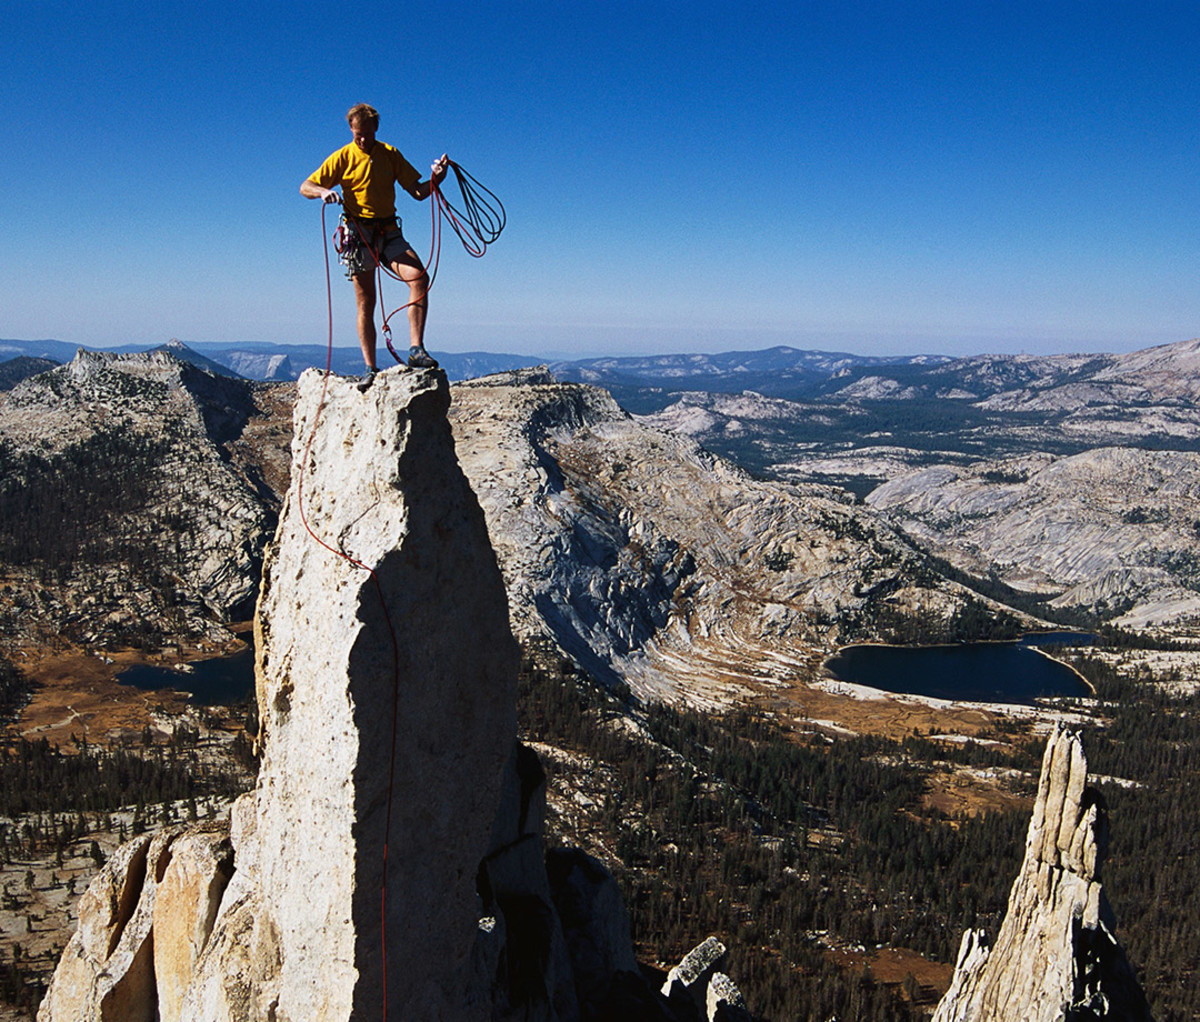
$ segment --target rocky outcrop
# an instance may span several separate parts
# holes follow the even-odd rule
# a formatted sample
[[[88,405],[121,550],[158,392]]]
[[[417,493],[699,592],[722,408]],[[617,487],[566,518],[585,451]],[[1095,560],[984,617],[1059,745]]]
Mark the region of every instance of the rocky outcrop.
[[[252,825],[237,849],[255,886],[239,881],[235,891],[274,907],[282,963],[280,1010],[295,1018],[345,1017],[380,1005],[386,971],[392,975],[388,1006],[403,1018],[421,1004],[432,1016],[461,997],[476,922],[476,876],[487,853],[503,772],[514,741],[517,649],[508,626],[504,591],[477,502],[455,460],[446,414],[450,393],[440,374],[395,372],[382,376],[366,394],[337,378],[324,390],[319,372],[305,375],[297,399],[291,489],[265,569],[258,619],[258,698],[265,737]],[[322,825],[313,826],[314,798],[321,803]]]
[[[514,627],[523,639],[548,638],[596,679],[626,684],[640,697],[710,708],[727,706],[751,692],[815,674],[843,615],[886,596],[954,607],[954,597],[914,581],[928,575],[907,543],[864,511],[830,499],[829,492],[757,480],[686,438],[650,427],[624,413],[605,391],[525,371],[458,384],[451,416],[466,472],[480,499],[507,584]]]
[[[262,551],[274,518],[274,498],[242,441],[260,412],[261,387],[205,371],[165,351],[126,355],[80,351],[72,362],[24,380],[0,397],[0,554],[9,583],[0,595],[0,637],[23,643],[70,641],[88,646],[177,644],[180,640],[219,645],[233,640],[223,623],[248,616],[256,594]]]
[[[299,374],[288,355],[279,353],[263,353],[236,350],[226,353],[225,358],[228,365],[241,376],[259,380],[295,380]]]
[[[716,937],[709,937],[685,956],[681,962],[670,970],[661,992],[671,1002],[691,1010],[695,1014],[704,1013],[704,1017],[708,1017],[709,987],[716,977],[721,976],[723,980],[728,979],[719,970],[723,967],[727,949]]]
[[[515,690],[518,650],[509,628],[506,595],[481,510],[458,465],[446,414],[450,391],[441,373],[382,373],[365,394],[347,380],[304,374],[296,407],[292,484],[265,566],[257,620],[261,763],[256,789],[237,801],[227,830],[175,829],[125,845],[104,869],[81,903],[80,923],[38,1015],[41,1022],[330,1022],[381,1017],[582,1022],[609,1017],[619,1005],[641,1004],[637,1017],[667,1022],[678,1017],[641,977],[629,940],[629,924],[614,881],[596,860],[564,849],[553,852],[548,870],[542,840],[545,776],[534,752],[515,743]]]
[[[150,836],[143,836],[122,846],[94,879],[79,903],[79,926],[64,951],[39,1012],[39,1020],[91,1020],[113,1022],[126,1017],[152,1019],[154,1008],[153,949],[148,937],[153,907],[153,883],[146,885]]]
[[[1051,736],[1046,749],[1022,867],[1010,894],[1006,916],[993,947],[986,947],[981,931],[964,934],[952,983],[934,1015],[934,1022],[1051,1022],[1106,1018],[1134,1022],[1151,1019],[1149,1009],[1135,975],[1115,937],[1115,920],[1101,884],[1100,873],[1107,837],[1104,803],[1097,792],[1087,786],[1087,765],[1078,734],[1060,729]]]

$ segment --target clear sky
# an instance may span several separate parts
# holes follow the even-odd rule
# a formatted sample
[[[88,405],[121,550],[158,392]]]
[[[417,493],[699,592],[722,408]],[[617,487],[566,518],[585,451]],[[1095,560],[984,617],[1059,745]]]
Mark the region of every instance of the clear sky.
[[[966,0],[527,3],[75,2],[8,0],[0,46],[0,154],[5,170],[0,242],[0,337],[55,338],[90,345],[187,341],[325,342],[326,314],[320,204],[299,197],[299,182],[349,137],[344,110],[362,100],[381,110],[380,134],[423,170],[444,150],[505,201],[509,226],[483,260],[470,259],[448,235],[430,305],[429,348],[576,355],[725,350],[780,345],[871,353],[1126,350],[1200,336],[1200,183],[1200,3],[1147,0]],[[429,206],[399,195],[407,235],[424,257],[429,247]],[[335,344],[354,345],[350,284],[335,276]]]

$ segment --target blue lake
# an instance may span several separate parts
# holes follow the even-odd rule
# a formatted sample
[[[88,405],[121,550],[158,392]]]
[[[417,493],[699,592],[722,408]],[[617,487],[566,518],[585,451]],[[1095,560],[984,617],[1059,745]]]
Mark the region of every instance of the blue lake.
[[[1079,633],[1058,633],[1052,636],[1033,636],[1014,642],[965,644],[933,647],[903,647],[876,645],[858,645],[841,648],[825,665],[837,679],[886,691],[951,700],[1033,705],[1038,698],[1090,696],[1091,692],[1072,669],[1037,651],[1032,645],[1085,645],[1092,637]]]
[[[192,670],[186,672],[147,665],[138,665],[121,672],[116,681],[144,690],[171,689],[191,693],[196,703],[204,705],[229,705],[254,696],[254,649],[250,648],[231,656],[192,662]]]

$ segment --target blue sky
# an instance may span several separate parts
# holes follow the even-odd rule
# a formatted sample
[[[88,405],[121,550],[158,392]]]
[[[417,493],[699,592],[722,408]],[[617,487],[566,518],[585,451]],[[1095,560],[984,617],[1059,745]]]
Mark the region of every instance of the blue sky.
[[[560,4],[61,3],[9,1],[0,64],[0,140],[7,190],[0,218],[0,337],[56,338],[93,346],[163,340],[325,342],[326,314],[320,204],[299,197],[298,183],[349,136],[343,113],[354,101],[372,102],[382,113],[379,137],[396,145],[421,169],[444,150],[504,200],[509,226],[482,261],[469,258],[448,235],[431,301],[429,348],[577,355],[723,350],[781,345],[871,353],[1126,350],[1199,336],[1200,4],[1146,0],[718,3]],[[424,257],[429,247],[429,206],[399,196],[407,234]],[[355,344],[349,284],[334,277],[335,344]]]

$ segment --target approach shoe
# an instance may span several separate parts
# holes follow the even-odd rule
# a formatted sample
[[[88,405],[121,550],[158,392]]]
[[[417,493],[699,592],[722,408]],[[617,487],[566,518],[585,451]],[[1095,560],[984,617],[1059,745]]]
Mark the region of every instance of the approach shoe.
[[[407,365],[411,368],[420,368],[435,369],[439,367],[439,363],[422,347],[411,347],[408,354]]]
[[[377,374],[378,370],[374,368],[369,368],[357,381],[356,386],[360,391],[365,392],[372,384]]]

